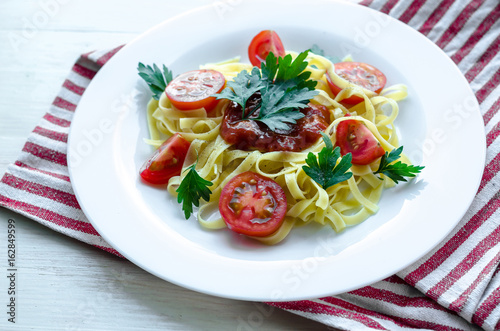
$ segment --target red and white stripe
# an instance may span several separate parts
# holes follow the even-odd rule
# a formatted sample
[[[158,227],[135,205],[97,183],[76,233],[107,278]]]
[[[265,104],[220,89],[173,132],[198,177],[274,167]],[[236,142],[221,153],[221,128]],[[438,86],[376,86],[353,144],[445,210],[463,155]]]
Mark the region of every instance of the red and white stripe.
[[[107,244],[92,226],[83,213],[76,199],[69,179],[66,159],[68,134],[72,118],[77,105],[84,91],[102,65],[122,47],[109,50],[89,53],[82,56],[75,64],[49,109],[30,135],[17,161],[8,167],[7,171],[0,182],[0,204],[37,221],[55,230],[115,254],[119,255],[112,247]]]
[[[272,303],[272,305],[343,330],[398,330],[421,329],[444,330],[479,330],[479,328],[470,325],[467,321],[446,309],[397,277],[393,276],[381,282],[347,293],[335,296],[312,300],[305,300],[296,302]]]
[[[477,196],[469,210],[458,226],[443,243],[417,262],[394,276],[371,286],[333,297],[289,303],[270,303],[273,305],[343,330],[395,330],[412,328],[439,330],[473,330],[480,327],[486,330],[500,330],[500,195],[499,191],[500,177],[500,113],[500,3],[496,0],[443,0],[439,1],[423,0],[406,1],[388,0],[367,0],[362,3],[399,19],[421,32],[443,49],[457,65],[470,84],[479,102],[486,126],[487,151],[486,166]]]
[[[419,31],[444,50],[457,65],[470,84],[478,100],[485,123],[487,146],[486,168],[476,198],[457,228],[437,247],[416,263],[395,275],[370,286],[336,296],[303,301],[268,303],[275,306],[341,330],[407,330],[411,329],[444,330],[500,330],[500,195],[499,191],[500,175],[500,6],[499,0],[362,0],[361,4],[391,15]],[[17,161],[11,165],[0,182],[0,204],[61,232],[118,255],[98,234],[81,211],[71,188],[66,161],[67,138],[72,117],[83,92],[97,72],[121,47],[110,50],[85,53],[75,64],[50,108],[30,136]]]

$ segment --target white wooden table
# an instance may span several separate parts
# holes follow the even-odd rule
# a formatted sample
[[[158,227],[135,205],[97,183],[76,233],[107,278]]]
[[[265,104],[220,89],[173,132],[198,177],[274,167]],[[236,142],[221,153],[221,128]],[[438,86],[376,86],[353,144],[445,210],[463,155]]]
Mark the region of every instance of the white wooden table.
[[[204,295],[170,284],[151,275],[129,262],[48,229],[37,223],[5,209],[0,208],[0,306],[0,330],[181,330],[315,330],[327,328],[312,321],[259,303],[241,302]],[[216,0],[193,0],[189,1],[151,0],[133,1],[119,0],[0,0],[0,175],[17,158],[29,133],[47,110],[74,62],[80,54],[91,50],[124,44],[142,32],[166,19],[197,6],[211,4]],[[7,227],[9,218],[15,220],[17,237],[17,250],[16,261],[18,269],[16,282],[17,308],[16,325],[7,321],[8,279],[4,276],[7,272]],[[218,1],[228,9],[237,5],[240,0]]]

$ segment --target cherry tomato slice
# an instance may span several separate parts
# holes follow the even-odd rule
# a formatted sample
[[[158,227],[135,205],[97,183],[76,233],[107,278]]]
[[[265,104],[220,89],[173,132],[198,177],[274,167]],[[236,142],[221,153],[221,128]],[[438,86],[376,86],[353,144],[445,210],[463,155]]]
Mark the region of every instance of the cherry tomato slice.
[[[223,188],[219,202],[219,210],[228,228],[235,232],[250,236],[263,237],[268,236],[276,232],[283,222],[287,209],[287,203],[285,194],[282,188],[273,180],[262,176],[251,171],[247,171],[232,178]]]
[[[341,62],[334,64],[334,73],[330,72],[327,72],[326,77],[331,90],[334,95],[336,95],[343,89],[349,86],[349,84],[354,84],[366,90],[373,92],[377,94],[381,92],[386,83],[386,77],[380,70],[366,63],[354,62]],[[354,105],[363,101],[362,97],[354,96],[354,95],[341,101],[344,103]]]
[[[191,110],[204,107],[208,112],[214,108],[218,101],[213,95],[218,93],[224,89],[225,85],[225,78],[222,73],[214,70],[203,69],[197,70],[189,71],[178,76],[169,83],[165,91],[168,98],[177,109],[182,110]]]
[[[280,38],[276,32],[272,30],[263,30],[253,38],[249,46],[248,51],[249,60],[253,66],[261,67],[261,62],[265,62],[265,59],[271,51],[277,58],[285,56],[285,49],[282,42]]]
[[[346,120],[339,123],[336,130],[336,146],[340,146],[342,156],[352,152],[352,164],[363,165],[369,164],[385,154],[385,150],[380,145],[380,144],[371,131],[360,121],[352,119],[353,120]]]
[[[171,177],[180,175],[184,161],[190,146],[190,143],[182,137],[179,133],[176,133],[167,140],[158,148],[150,159],[144,164],[140,170],[140,175],[142,179],[151,184],[167,184]]]

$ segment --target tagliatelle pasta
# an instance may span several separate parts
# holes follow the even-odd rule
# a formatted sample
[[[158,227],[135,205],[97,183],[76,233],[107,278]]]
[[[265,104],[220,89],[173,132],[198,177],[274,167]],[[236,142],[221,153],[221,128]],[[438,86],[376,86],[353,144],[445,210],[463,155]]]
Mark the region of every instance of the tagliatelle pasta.
[[[204,227],[210,229],[224,228],[227,224],[217,214],[219,201],[222,189],[229,180],[240,173],[251,171],[274,180],[285,190],[288,206],[285,221],[278,231],[271,236],[255,238],[267,244],[276,244],[285,238],[293,227],[307,224],[313,222],[331,226],[337,233],[349,226],[359,224],[378,211],[378,203],[385,188],[393,186],[394,182],[386,177],[382,179],[374,174],[376,163],[371,165],[353,165],[351,169],[353,176],[348,180],[324,189],[302,170],[309,152],[319,153],[325,145],[321,138],[314,145],[300,152],[272,152],[246,151],[235,149],[220,136],[219,132],[224,112],[230,101],[221,100],[208,118],[204,108],[187,111],[181,111],[175,108],[163,92],[159,100],[152,99],[148,105],[148,118],[150,137],[146,142],[157,147],[163,142],[163,138],[178,132],[191,143],[184,165],[184,169],[197,162],[196,170],[201,177],[213,183],[210,201],[202,202],[197,214],[198,221]],[[406,86],[400,84],[385,88],[380,94],[370,93],[354,85],[344,89],[334,97],[329,89],[325,74],[332,69],[333,64],[323,56],[309,53],[307,58],[308,66],[306,70],[311,72],[311,79],[317,81],[316,89],[318,93],[311,102],[328,108],[330,116],[330,124],[326,132],[335,145],[335,128],[339,123],[348,119],[355,119],[363,122],[374,135],[385,150],[390,151],[398,147],[399,143],[394,123],[398,115],[399,109],[398,102],[407,96]],[[224,62],[204,65],[199,69],[212,69],[221,72],[228,81],[232,80],[240,71],[253,69],[250,64],[241,63],[237,57]],[[168,192],[173,196],[177,195],[176,190],[183,179],[182,175],[169,179]],[[353,96],[361,97],[365,101],[347,109],[340,101]],[[402,156],[402,162],[409,164],[409,160]],[[298,53],[288,52],[294,59]]]

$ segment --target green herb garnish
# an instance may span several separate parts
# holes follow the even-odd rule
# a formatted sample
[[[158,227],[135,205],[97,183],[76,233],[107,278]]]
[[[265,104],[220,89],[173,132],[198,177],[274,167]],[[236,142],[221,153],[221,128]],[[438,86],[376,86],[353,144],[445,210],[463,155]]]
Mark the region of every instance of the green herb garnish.
[[[311,52],[313,53],[324,57],[331,61],[333,63],[337,63],[342,61],[339,57],[326,55],[325,54],[324,50],[320,48],[317,44],[314,44],[310,49]]]
[[[398,181],[405,181],[406,183],[407,179],[403,177],[415,177],[425,166],[417,166],[405,164],[400,161],[393,163],[395,161],[400,158],[401,152],[402,154],[403,146],[393,150],[389,153],[387,152],[382,156],[379,167],[375,174],[383,174],[393,180],[397,185]]]
[[[305,116],[299,109],[306,108],[311,99],[319,93],[315,89],[317,82],[309,79],[311,73],[305,70],[308,64],[305,60],[309,51],[305,51],[299,54],[293,62],[290,54],[277,59],[271,51],[266,58],[266,62],[261,64],[261,70],[254,66],[249,74],[245,69],[237,75],[220,94],[216,95],[217,99],[227,99],[235,102],[242,107],[242,120],[253,120],[262,122],[273,131],[290,129],[290,124],[295,124],[297,120]],[[258,104],[248,112],[245,111],[247,102],[256,92],[260,92],[260,99]]]
[[[208,202],[210,198],[212,191],[207,187],[213,185],[213,183],[209,181],[204,179],[199,175],[195,169],[197,163],[195,163],[188,168],[184,170],[188,172],[180,184],[176,191],[178,194],[178,203],[182,203],[182,208],[184,212],[185,218],[188,219],[193,212],[193,205],[199,208],[199,201],[201,197]]]
[[[352,165],[351,161],[353,154],[349,153],[342,157],[339,163],[337,165],[337,161],[340,156],[340,149],[337,145],[334,150],[331,140],[325,133],[321,132],[325,146],[318,154],[317,157],[311,152],[308,153],[306,160],[307,166],[303,166],[304,172],[326,190],[327,188],[344,181],[352,177],[352,172],[347,172]]]
[[[152,67],[139,62],[138,66],[139,76],[145,80],[153,94],[153,98],[158,101],[160,97],[165,90],[168,84],[172,81],[173,77],[172,72],[163,64],[163,73],[160,69],[155,63]]]

